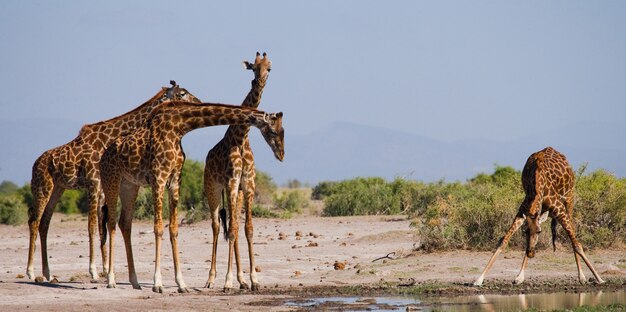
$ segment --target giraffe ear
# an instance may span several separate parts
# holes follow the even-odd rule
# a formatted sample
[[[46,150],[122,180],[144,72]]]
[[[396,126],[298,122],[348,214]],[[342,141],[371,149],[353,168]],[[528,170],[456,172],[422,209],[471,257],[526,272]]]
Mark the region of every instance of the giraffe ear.
[[[247,61],[243,61],[242,63],[245,69],[249,70],[253,70],[253,64],[251,64],[251,63]]]
[[[282,117],[283,116],[283,112],[279,112],[275,115],[278,117]]]

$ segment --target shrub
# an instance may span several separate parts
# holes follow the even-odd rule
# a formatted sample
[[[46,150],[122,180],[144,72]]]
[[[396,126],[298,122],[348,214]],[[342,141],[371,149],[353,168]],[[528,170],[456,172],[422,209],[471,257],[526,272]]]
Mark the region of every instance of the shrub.
[[[585,248],[590,248],[598,247],[605,248],[623,245],[626,241],[626,179],[618,179],[613,175],[603,170],[599,170],[587,175],[582,175],[577,181],[575,189],[575,202],[573,211],[577,229],[577,236]]]
[[[21,224],[26,222],[28,218],[28,209],[21,198],[16,195],[2,195],[0,198],[0,223],[4,224],[15,225]]]
[[[304,208],[307,208],[309,205],[309,200],[303,191],[299,190],[291,190],[291,189],[284,192],[279,196],[275,196],[274,200],[275,204],[275,208],[283,211],[282,216],[285,217],[289,217],[295,213],[302,213]]]
[[[385,214],[397,214],[401,210],[396,196],[394,196],[391,185],[381,178],[369,177],[371,178],[359,178],[339,182],[332,186],[331,194],[324,199],[325,207],[322,215],[329,216],[372,215]]]
[[[259,205],[255,205],[252,209],[252,216],[258,218],[277,218],[281,216],[277,213],[263,206]]]
[[[263,205],[269,205],[273,204],[273,196],[276,191],[277,187],[273,181],[270,175],[264,172],[257,170],[256,172],[255,183],[256,187],[255,194],[255,203]]]
[[[325,198],[326,197],[331,195],[337,182],[329,181],[322,181],[317,184],[313,189],[311,197],[314,200],[321,200]]]

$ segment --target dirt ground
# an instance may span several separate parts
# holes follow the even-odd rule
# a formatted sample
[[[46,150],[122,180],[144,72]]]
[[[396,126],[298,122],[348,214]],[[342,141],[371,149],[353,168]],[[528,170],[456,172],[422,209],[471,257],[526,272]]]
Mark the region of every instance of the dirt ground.
[[[40,310],[55,311],[150,310],[275,311],[296,309],[285,305],[283,301],[306,297],[347,295],[417,293],[424,295],[490,293],[516,293],[544,291],[581,291],[589,288],[623,289],[626,281],[626,254],[625,250],[588,252],[589,257],[608,284],[581,286],[577,283],[576,268],[573,255],[565,244],[556,251],[540,250],[527,269],[527,282],[521,286],[509,285],[518,273],[523,253],[519,250],[509,250],[500,255],[482,288],[468,286],[480,273],[492,253],[462,251],[439,253],[413,252],[414,237],[406,217],[344,217],[326,218],[310,216],[287,219],[255,219],[255,251],[261,290],[257,292],[235,289],[225,295],[222,289],[226,272],[227,244],[220,235],[218,254],[216,288],[204,289],[210,263],[212,236],[209,221],[180,226],[179,243],[184,279],[190,290],[190,294],[178,294],[174,279],[171,252],[167,229],[162,246],[162,270],[165,294],[151,292],[154,254],[154,238],[151,222],[135,221],[133,231],[135,259],[142,290],[134,290],[129,283],[122,238],[118,230],[116,238],[116,266],[117,288],[107,290],[105,277],[92,284],[88,275],[88,250],[87,223],[84,217],[56,214],[50,227],[49,248],[51,271],[58,282],[35,283],[24,277],[27,257],[28,225],[14,226],[0,225],[0,311]],[[245,239],[242,231],[240,246],[247,279],[249,272]],[[36,274],[41,275],[41,263],[38,243],[35,264]],[[585,270],[587,277],[593,277],[589,271]],[[372,261],[390,254],[388,258]]]

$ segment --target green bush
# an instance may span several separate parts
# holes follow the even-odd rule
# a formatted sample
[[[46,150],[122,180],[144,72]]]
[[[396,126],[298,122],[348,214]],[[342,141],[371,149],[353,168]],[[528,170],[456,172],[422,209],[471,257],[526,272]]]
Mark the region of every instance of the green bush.
[[[309,205],[309,200],[307,195],[303,191],[299,190],[286,190],[283,194],[279,196],[275,195],[274,200],[275,209],[283,211],[282,216],[288,218],[293,214],[302,213],[304,208],[307,208]]]
[[[575,191],[574,218],[576,221],[577,235],[584,247],[598,247],[605,248],[623,245],[626,241],[626,179],[618,179],[613,175],[603,170],[599,170],[587,175],[582,175],[577,181]]]
[[[5,224],[12,225],[16,225],[25,223],[28,219],[28,208],[24,203],[21,197],[16,195],[0,195],[0,223]]]
[[[252,216],[256,218],[277,218],[281,215],[261,205],[255,205],[252,209]]]
[[[10,181],[2,181],[0,184],[0,195],[10,195],[14,194],[19,191],[19,187],[14,183]]]
[[[273,198],[275,193],[277,189],[277,185],[273,182],[272,177],[268,174],[264,172],[258,170],[256,171],[255,182],[256,187],[255,194],[255,203],[263,205],[269,205],[273,204]]]
[[[394,196],[391,185],[381,178],[369,177],[342,181],[332,186],[332,194],[324,199],[325,206],[322,215],[329,216],[369,215],[392,214],[396,214],[400,212],[400,207],[397,201],[397,196]]]
[[[314,200],[321,200],[328,196],[332,194],[334,190],[334,186],[335,186],[337,182],[329,181],[323,181],[319,183],[313,188],[311,198]]]

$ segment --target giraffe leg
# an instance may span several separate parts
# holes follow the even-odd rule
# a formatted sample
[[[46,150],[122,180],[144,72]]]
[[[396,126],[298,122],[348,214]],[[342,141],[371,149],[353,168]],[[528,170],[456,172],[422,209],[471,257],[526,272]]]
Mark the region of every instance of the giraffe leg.
[[[51,280],[50,268],[49,267],[47,249],[47,237],[50,223],[53,212],[55,207],[64,191],[64,189],[60,187],[54,187],[51,195],[43,213],[41,216],[39,231],[41,245],[41,249],[43,274],[44,278],[49,281]]]
[[[106,233],[103,228],[107,226],[106,221],[102,207],[106,204],[104,198],[104,193],[100,191],[98,202],[98,229],[100,240],[100,246],[101,256],[102,260],[103,274],[108,275],[108,264],[109,264],[107,259],[108,255],[106,244]]]
[[[213,186],[212,182],[207,183],[208,179],[205,177],[205,184],[208,184],[205,187],[205,193],[207,198],[211,219],[211,225],[213,237],[212,243],[212,248],[211,265],[208,279],[205,285],[205,288],[210,288],[214,286],[215,279],[216,275],[216,257],[220,226],[219,221],[219,204],[221,196],[221,191]]]
[[[88,189],[89,204],[88,217],[89,246],[89,271],[93,282],[97,281],[98,275],[96,264],[96,252],[95,250],[96,240],[95,238],[97,230],[99,233],[98,226],[98,203],[100,191],[100,187],[99,182],[94,182]]]
[[[235,234],[234,248],[237,270],[237,279],[240,284],[240,289],[249,289],[250,287],[246,282],[244,276],[242,268],[239,250],[239,237],[238,232],[236,236]],[[243,192],[239,190],[238,195],[237,206],[237,212],[241,212],[242,205],[243,199]]]
[[[523,259],[521,268],[519,273],[515,280],[512,283],[518,285],[523,283],[525,279],[524,272],[525,269],[527,265],[529,257],[525,254]]]
[[[563,203],[565,206],[568,219],[572,222],[572,232],[575,237],[575,228],[573,222],[573,196],[570,191],[570,195],[566,197]],[[578,253],[574,252],[575,260],[577,267],[579,282],[582,284],[586,283],[587,280],[583,272]],[[553,218],[553,243],[554,249],[557,249],[554,242],[557,223],[562,221],[555,218]],[[569,237],[569,232],[568,235]],[[570,239],[571,241],[571,236]]]
[[[488,262],[485,268],[482,273],[474,283],[474,286],[481,286],[486,275],[491,268],[497,257],[508,243],[510,239],[514,232],[518,230],[520,226],[524,223],[524,218],[518,215],[514,220],[514,221],[507,232],[501,240],[496,250]]]
[[[178,287],[178,293],[187,293],[189,292],[183,279],[182,272],[180,267],[178,245],[177,241],[178,235],[177,207],[179,199],[179,190],[180,184],[179,173],[170,184],[169,193],[168,193],[170,213],[169,230],[175,273],[175,280]]]
[[[244,202],[244,209],[246,214],[245,227],[245,233],[247,241],[248,247],[250,270],[250,277],[252,285],[252,290],[257,292],[260,288],[260,285],[258,281],[256,272],[255,267],[255,262],[253,244],[253,236],[252,209],[254,201],[254,192],[256,188],[254,178],[248,178],[246,181],[246,186],[244,190],[245,197]]]
[[[34,266],[34,257],[37,238],[42,215],[48,203],[53,191],[54,185],[51,177],[47,176],[45,177],[41,177],[35,172],[33,175],[33,182],[31,186],[31,190],[33,195],[33,205],[29,209],[29,222],[28,220],[30,234],[29,243],[29,251],[27,263],[27,268],[26,272],[29,279],[35,279]],[[40,183],[36,183],[35,181],[40,181]]]
[[[577,240],[575,233],[575,229],[572,221],[567,214],[561,214],[557,215],[557,217],[562,226],[565,230],[569,237],[572,244],[573,249],[578,269],[579,280],[581,284],[587,283],[582,270],[578,256],[581,257],[596,279],[597,283],[600,284],[604,283],[604,282],[588,259],[583,250],[582,244]]]
[[[232,265],[234,254],[235,240],[238,233],[238,223],[240,212],[237,211],[236,207],[238,207],[237,201],[239,185],[239,178],[235,178],[229,180],[228,195],[229,193],[228,211],[230,212],[229,227],[228,231],[229,247],[229,254],[228,258],[226,279],[224,289],[225,292],[229,291],[232,287],[233,274],[232,271]]]
[[[159,182],[153,184],[152,188],[154,207],[154,224],[155,246],[155,262],[153,280],[153,292],[163,293],[163,289],[160,258],[161,258],[161,246],[163,234],[162,206],[164,183]]]
[[[120,178],[119,174],[103,179],[102,188],[105,195],[105,204],[101,211],[107,211],[105,218],[101,221],[106,223],[107,229],[109,233],[109,242],[107,280],[107,288],[116,288],[114,261],[114,250],[115,232],[117,217],[117,205],[118,195],[120,191]],[[101,236],[101,246],[106,244]]]
[[[122,207],[119,222],[120,229],[123,237],[126,251],[129,279],[131,284],[134,289],[141,289],[137,276],[134,264],[134,259],[133,255],[131,238],[132,228],[132,220],[135,203],[139,189],[139,186],[132,184],[129,182],[124,181],[120,188],[120,196]]]

